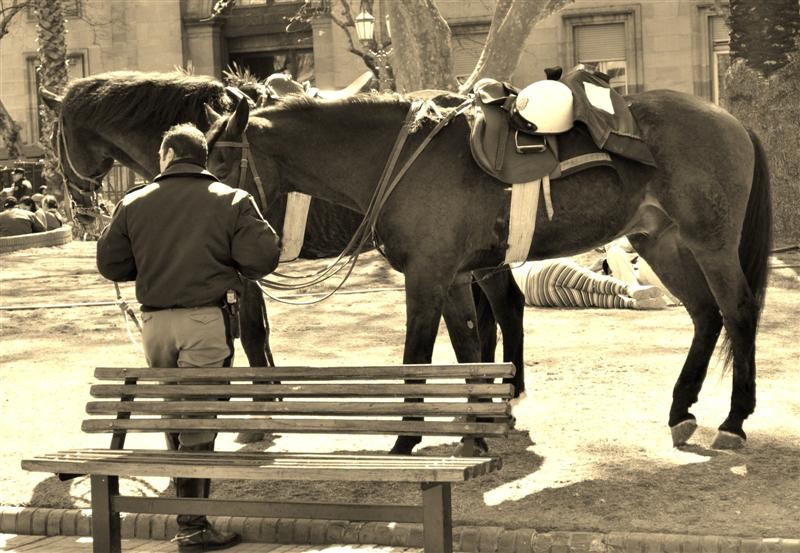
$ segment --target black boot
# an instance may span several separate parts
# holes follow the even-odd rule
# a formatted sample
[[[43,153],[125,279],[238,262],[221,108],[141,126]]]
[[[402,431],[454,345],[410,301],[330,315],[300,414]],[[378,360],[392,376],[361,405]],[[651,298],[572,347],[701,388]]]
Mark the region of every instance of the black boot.
[[[206,520],[204,525],[198,526],[190,526],[182,527],[172,541],[178,543],[178,552],[183,553],[214,551],[225,549],[235,546],[241,542],[241,536],[235,533],[229,532],[222,532],[215,529]]]

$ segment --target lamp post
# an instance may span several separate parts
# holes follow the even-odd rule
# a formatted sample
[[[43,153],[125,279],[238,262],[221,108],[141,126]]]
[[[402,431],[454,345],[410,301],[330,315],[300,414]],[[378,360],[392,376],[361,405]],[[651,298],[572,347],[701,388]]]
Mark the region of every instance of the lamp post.
[[[375,37],[375,17],[367,10],[366,6],[362,6],[361,12],[356,16],[355,21],[356,32],[360,41],[369,54],[374,60],[378,71],[379,87],[381,91],[392,90],[392,81],[389,75],[389,57],[392,52],[392,47],[386,48],[386,43],[379,43]],[[386,38],[389,39],[390,31],[388,20],[385,26]],[[376,48],[371,48],[373,44]]]

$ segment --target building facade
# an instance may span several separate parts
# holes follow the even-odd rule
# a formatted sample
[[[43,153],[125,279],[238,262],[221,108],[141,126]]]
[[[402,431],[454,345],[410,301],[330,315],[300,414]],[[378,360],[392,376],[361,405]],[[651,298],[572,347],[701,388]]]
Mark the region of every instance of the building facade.
[[[67,41],[70,78],[116,70],[164,71],[187,66],[197,73],[220,77],[224,69],[234,62],[261,77],[284,70],[321,88],[342,88],[367,69],[362,59],[349,51],[348,37],[322,9],[331,0],[311,0],[306,6],[306,18],[295,17],[305,4],[300,0],[239,0],[225,17],[209,20],[213,0],[63,0],[67,14]],[[612,86],[627,93],[659,88],[668,88],[693,93],[711,100],[718,100],[728,59],[728,29],[713,0],[579,0],[540,22],[525,42],[519,65],[511,81],[520,86],[544,77],[543,68],[558,65],[568,68],[580,62],[593,63],[612,76]],[[0,40],[0,98],[11,117],[21,125],[26,156],[36,157],[39,135],[35,14],[24,9],[11,24],[9,34]],[[462,79],[469,75],[479,56],[491,22],[494,0],[435,0],[452,31],[454,74]]]

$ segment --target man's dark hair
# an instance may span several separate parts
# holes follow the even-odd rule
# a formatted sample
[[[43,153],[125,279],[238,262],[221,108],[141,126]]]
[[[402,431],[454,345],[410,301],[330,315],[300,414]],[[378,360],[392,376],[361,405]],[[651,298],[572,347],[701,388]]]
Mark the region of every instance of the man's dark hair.
[[[18,206],[18,202],[15,196],[8,196],[3,202],[3,208],[6,209],[10,209]]]
[[[19,199],[19,205],[23,205],[25,206],[32,211],[35,211],[36,207],[36,205],[33,199],[29,196],[23,196],[23,197]]]
[[[208,155],[208,149],[206,139],[202,132],[193,125],[188,123],[176,125],[167,130],[164,134],[160,149],[161,154],[165,153],[171,147],[175,153],[175,160],[187,160],[205,166]]]
[[[47,209],[57,209],[58,207],[58,201],[53,197],[46,197],[46,198],[44,202],[46,206]]]

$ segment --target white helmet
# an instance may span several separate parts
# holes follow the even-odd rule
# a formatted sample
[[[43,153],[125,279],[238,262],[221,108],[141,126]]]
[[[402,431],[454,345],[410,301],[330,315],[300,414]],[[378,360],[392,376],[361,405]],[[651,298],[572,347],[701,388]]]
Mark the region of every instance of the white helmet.
[[[572,128],[574,120],[573,115],[573,97],[570,88],[557,80],[542,80],[531,84],[524,88],[518,95],[515,102],[514,110],[520,117],[536,126],[536,134],[555,134],[564,132]]]

